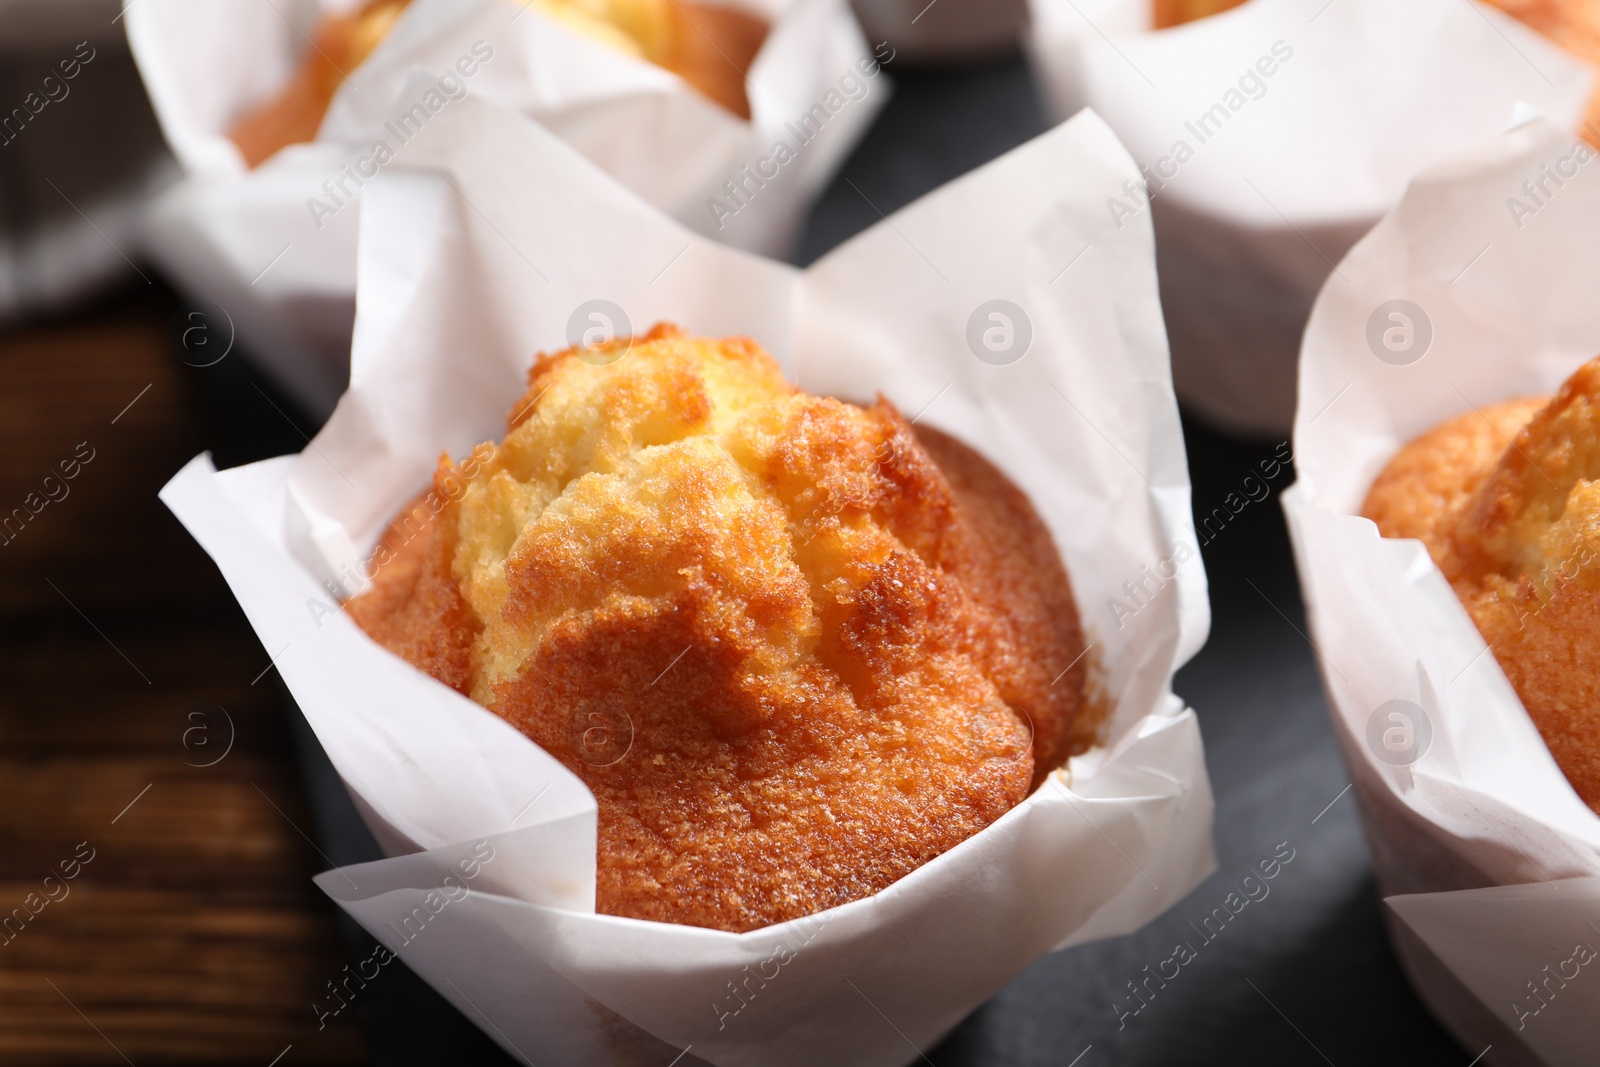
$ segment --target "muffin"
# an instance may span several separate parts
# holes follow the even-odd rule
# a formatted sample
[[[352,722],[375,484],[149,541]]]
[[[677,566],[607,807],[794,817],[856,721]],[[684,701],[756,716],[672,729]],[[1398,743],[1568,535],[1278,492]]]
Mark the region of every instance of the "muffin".
[[[287,145],[312,141],[342,80],[372,53],[406,8],[410,0],[371,0],[364,6],[348,14],[324,14],[318,22],[309,48],[283,90],[272,100],[242,117],[228,134],[242,153],[248,166],[255,167]]]
[[[1384,536],[1421,539],[1465,606],[1570,783],[1585,803],[1600,813],[1600,393],[1599,358],[1583,365],[1564,383],[1557,397],[1512,400],[1453,418],[1404,446],[1373,484],[1362,509]]]
[[[1600,0],[1486,0],[1491,4],[1520,21],[1572,55],[1593,66],[1600,66]],[[1168,28],[1213,15],[1237,6],[1244,0],[1153,0],[1153,22],[1156,29]],[[1600,145],[1600,86],[1590,100],[1581,132],[1592,144]]]
[[[1600,0],[1487,0],[1492,4],[1532,28],[1569,53],[1591,65],[1600,66]],[[1600,145],[1600,87],[1590,98],[1581,133],[1593,144]]]
[[[373,639],[511,723],[583,779],[599,804],[597,909],[603,913],[744,932],[876,893],[999,818],[1092,737],[1083,703],[1085,649],[1071,587],[1050,535],[1021,492],[989,463],[951,437],[911,425],[883,398],[867,408],[798,391],[753,341],[696,339],[664,324],[640,338],[537,357],[502,444],[481,444],[459,463],[442,456],[430,491],[392,523],[371,560],[372,586],[346,608]]]
[[[741,118],[750,118],[743,77],[765,39],[768,27],[764,20],[734,9],[675,0],[514,0],[537,8],[544,14],[611,47],[673,71],[709,99]],[[313,140],[339,86],[377,48],[411,0],[372,0],[350,14],[324,14],[300,65],[280,94],[239,121],[229,134],[252,168],[288,145]]]

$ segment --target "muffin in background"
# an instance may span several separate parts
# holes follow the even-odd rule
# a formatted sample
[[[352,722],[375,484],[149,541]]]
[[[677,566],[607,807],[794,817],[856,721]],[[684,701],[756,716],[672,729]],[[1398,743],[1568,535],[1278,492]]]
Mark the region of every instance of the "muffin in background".
[[[738,10],[683,0],[525,0],[546,15],[613,48],[673,71],[713,102],[741,118],[750,118],[743,78],[769,31],[766,21]],[[313,141],[340,84],[373,53],[406,9],[411,0],[372,0],[350,14],[323,14],[299,66],[279,94],[238,121],[229,134],[252,169],[287,145]]]
[[[312,141],[341,82],[371,54],[403,13],[411,0],[370,0],[363,8],[346,15],[326,14],[318,21],[310,44],[297,70],[276,97],[242,117],[228,134],[243,155],[248,166],[255,167],[287,145]]]
[[[1600,67],[1600,0],[1487,0],[1493,5],[1532,28],[1566,51],[1593,66]],[[1590,99],[1586,116],[1580,132],[1592,144],[1600,146],[1600,85]]]

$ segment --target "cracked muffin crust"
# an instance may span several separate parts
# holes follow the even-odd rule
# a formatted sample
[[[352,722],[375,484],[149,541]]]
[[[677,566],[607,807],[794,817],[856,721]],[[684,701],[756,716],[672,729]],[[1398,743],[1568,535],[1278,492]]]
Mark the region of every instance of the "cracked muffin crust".
[[[1447,421],[1403,447],[1374,483],[1362,509],[1384,536],[1420,538],[1470,614],[1570,783],[1585,802],[1600,813],[1600,542],[1600,359],[1578,368],[1554,398],[1523,398],[1469,412]]]
[[[876,893],[999,818],[1069,756],[1091,744],[1079,712],[1087,667],[1074,597],[1050,535],[1021,492],[976,453],[943,434],[913,428],[883,399],[867,408],[798,391],[753,341],[696,339],[663,324],[643,338],[538,357],[501,445],[482,444],[460,463],[441,457],[430,507],[413,507],[392,524],[377,553],[373,588],[346,606],[378,642],[502,716],[584,779],[599,801],[599,911],[743,932]]]

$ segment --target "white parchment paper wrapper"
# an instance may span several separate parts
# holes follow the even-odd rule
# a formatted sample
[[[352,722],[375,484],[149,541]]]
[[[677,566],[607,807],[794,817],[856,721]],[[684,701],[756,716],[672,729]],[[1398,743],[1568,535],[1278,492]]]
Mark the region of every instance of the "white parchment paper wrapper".
[[[1299,480],[1283,498],[1334,720],[1361,805],[1382,892],[1401,921],[1390,926],[1420,994],[1471,1049],[1496,1045],[1484,1062],[1592,1064],[1600,1022],[1600,963],[1579,966],[1581,978],[1530,990],[1564,965],[1580,942],[1599,949],[1600,821],[1574,794],[1463,607],[1419,541],[1382,539],[1359,511],[1372,481],[1402,444],[1451,416],[1501,400],[1553,391],[1600,346],[1600,160],[1561,126],[1540,119],[1489,140],[1415,179],[1399,204],[1341,261],[1310,314],[1302,356],[1295,444]]]
[[[1133,930],[1178,900],[1213,869],[1210,793],[1195,715],[1170,690],[1171,673],[1201,645],[1210,619],[1199,558],[1181,562],[1166,595],[1117,626],[1101,604],[1161,558],[1190,520],[1190,489],[1159,311],[1149,225],[1112,227],[1099,206],[1135,169],[1106,124],[1088,112],[873,226],[804,272],[704,240],[631,195],[538,125],[474,98],[427,127],[400,169],[369,187],[362,221],[359,306],[351,389],[305,453],[217,474],[202,455],[167,485],[162,497],[218,563],[339,772],[393,859],[318,876],[325,891],[513,1054],[536,1063],[670,1062],[678,1049],[712,1064],[895,1064],[929,1045],[1044,952]],[[388,519],[427,483],[438,454],[499,437],[535,352],[565,347],[571,319],[601,298],[640,330],[663,318],[704,334],[758,337],[804,389],[868,401],[876,392],[977,448],[1029,494],[1064,555],[1112,704],[1106,746],[1083,755],[996,823],[876,896],[801,920],[740,935],[594,914],[595,802],[580,781],[500,719],[380,649],[333,609],[320,583],[358,566]],[[403,923],[477,848],[495,852],[464,899],[450,902],[407,941]],[[973,313],[996,299],[1014,305],[1000,321]],[[552,195],[526,196],[523,176],[533,172]]]
[[[1062,117],[1088,105],[1103,115],[1144,168],[1153,197],[1163,299],[1180,399],[1209,421],[1241,433],[1280,437],[1288,431],[1294,408],[1294,375],[1301,334],[1313,300],[1335,263],[1397,200],[1413,174],[1505,128],[1520,100],[1567,128],[1578,127],[1593,77],[1587,67],[1511,17],[1471,0],[1262,0],[1174,29],[1150,33],[1151,0],[1033,0],[1034,29],[1031,52],[1053,109]],[[1150,209],[1135,189],[1105,208],[1123,219]]]
[[[415,0],[376,51],[341,85],[315,142],[288,147],[251,172],[226,134],[243,112],[276,94],[306,47],[320,9],[350,8],[357,0],[136,0],[125,9],[128,37],[169,144],[189,176],[154,205],[145,231],[145,249],[186,290],[214,306],[214,335],[231,332],[312,415],[327,416],[346,385],[354,305],[357,233],[363,169],[378,169],[373,147],[382,141],[400,162],[411,149],[396,118],[425,99],[429,86],[403,97],[399,91],[416,68],[438,75],[454,70],[462,92],[503,103],[539,120],[641,196],[698,231],[737,247],[783,256],[795,237],[804,210],[888,97],[889,87],[844,0],[727,0],[770,20],[773,29],[746,75],[752,120],[741,121],[662,68],[619,52],[514,0]],[[755,188],[739,169],[760,164],[781,140],[795,153],[742,207],[722,187],[729,180]],[[426,121],[460,104],[451,94],[438,94]],[[548,195],[536,173],[522,175],[528,194]],[[713,197],[736,212],[711,211]]]

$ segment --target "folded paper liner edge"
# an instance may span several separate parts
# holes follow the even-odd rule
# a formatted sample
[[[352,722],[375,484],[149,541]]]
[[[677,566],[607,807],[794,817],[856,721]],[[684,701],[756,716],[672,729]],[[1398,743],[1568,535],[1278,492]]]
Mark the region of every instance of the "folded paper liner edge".
[[[421,675],[366,639],[342,613],[326,614],[328,596],[302,564],[290,559],[286,539],[297,529],[315,544],[336,545],[322,502],[350,495],[334,465],[341,462],[361,481],[386,462],[410,473],[382,475],[384,506],[395,509],[415,491],[416,475],[429,464],[426,455],[397,455],[375,444],[369,435],[400,432],[383,424],[383,404],[365,405],[360,398],[384,393],[372,360],[407,359],[407,335],[442,328],[438,307],[450,299],[430,287],[437,279],[416,265],[441,252],[428,242],[455,234],[479,212],[495,213],[473,255],[510,255],[502,245],[534,233],[554,251],[562,251],[558,228],[568,219],[574,244],[550,261],[582,274],[583,247],[605,247],[595,236],[609,226],[631,232],[634,246],[669,251],[691,236],[636,202],[578,156],[535,125],[480,101],[426,131],[438,143],[428,150],[455,177],[447,184],[425,171],[399,174],[374,187],[363,218],[362,321],[358,324],[353,385],[335,418],[305,453],[215,475],[199,457],[162,494],[218,562],[271,653],[283,649],[274,660],[352,792],[371,801],[381,792],[388,802],[370,804],[401,837],[432,851],[373,864],[441,875],[436,862],[469,843],[470,834],[440,834],[438,820],[417,797],[428,795],[433,774],[421,771],[419,760],[461,769],[462,780],[483,783],[470,797],[451,792],[448,801],[461,807],[452,825],[471,826],[508,858],[498,891],[474,888],[468,899],[482,904],[449,905],[439,917],[462,930],[479,907],[518,927],[526,949],[536,940],[545,962],[598,1002],[620,1011],[638,1026],[677,1047],[691,1043],[715,1064],[771,1061],[769,1042],[701,1035],[671,1002],[677,987],[719,988],[724,964],[735,972],[785,931],[783,926],[738,935],[593,915],[593,799],[577,778],[491,713]],[[1124,706],[1113,747],[1074,764],[1071,791],[1057,778],[990,827],[877,895],[810,918],[827,921],[791,974],[831,961],[873,990],[873,1000],[917,1040],[936,1037],[1043,951],[1080,940],[1130,930],[1171,904],[1214,868],[1209,831],[1211,804],[1195,718],[1170,691],[1171,670],[1204,639],[1204,578],[1197,560],[1178,569],[1177,593],[1136,622],[1140,637],[1125,636],[1112,666],[1130,674],[1132,699],[1149,700],[1142,713]],[[816,285],[784,298],[799,276],[788,268],[764,269],[750,256],[700,243],[642,304],[678,302],[689,309],[714,301],[772,309],[771,313],[797,317],[793,325],[741,330],[763,337],[807,387],[839,383],[861,355],[849,332],[870,312],[891,322],[931,304],[944,319],[951,315],[947,293],[893,280],[913,267],[900,241],[907,234],[948,263],[956,250],[948,241],[936,242],[929,228],[953,213],[964,220],[956,241],[971,253],[976,238],[999,227],[1031,231],[1072,218],[1068,232],[1032,236],[1033,253],[1042,241],[1066,260],[1076,249],[1077,228],[1098,225],[1098,183],[1133,172],[1130,163],[1102,122],[1087,114],[897,214],[892,225],[881,223],[810,269]],[[1075,553],[1068,562],[1081,599],[1116,581],[1098,570],[1136,571],[1118,553],[1156,552],[1185,524],[1189,496],[1175,409],[1165,374],[1148,229],[1105,240],[1110,269],[1079,283],[1093,292],[1043,286],[1060,267],[1029,262],[1028,273],[1040,275],[1037,335],[1029,376],[1046,369],[1075,372],[1066,383],[1103,420],[1120,417],[1143,419],[1144,426],[1112,426],[1162,483],[1145,478],[1150,493],[1127,468],[1128,456],[1094,425],[1074,427],[1070,432],[1083,446],[1076,459],[1097,472],[1076,474],[1081,494],[1112,493],[1098,508],[1117,516],[1132,549],[1107,536],[1099,549],[1108,563],[1096,569]],[[891,343],[896,352],[932,353],[966,377],[949,396],[950,411],[928,416],[971,441],[987,441],[993,458],[995,426],[1003,428],[1012,451],[996,458],[1034,498],[1060,538],[1061,490],[1041,481],[1042,469],[1017,470],[1017,449],[1030,447],[1012,424],[1019,418],[1042,418],[1025,408],[1001,418],[968,398],[1014,399],[993,389],[1009,380],[966,366],[972,355],[952,351],[948,327],[926,326],[930,337],[907,336]],[[487,313],[467,327],[453,319],[450,350],[470,353],[485,345],[504,352],[507,366],[486,377],[485,396],[498,395],[493,420],[502,418],[517,377],[508,365],[526,360],[527,345],[510,342],[515,329],[543,329],[543,347],[558,346],[560,312],[533,304],[503,276],[522,269],[510,266],[487,275],[473,267],[476,300]],[[848,1016],[856,993],[847,986],[820,992],[816,976],[786,980],[795,992],[769,1010],[780,1012],[800,998],[816,1010],[791,1018],[769,1019],[767,1027],[806,1037],[797,1055],[839,1051],[841,1025],[859,1050],[849,1062],[894,1062],[896,1036],[871,1033],[872,1018]],[[929,978],[927,966],[909,966],[918,976],[899,982],[900,991],[882,991],[871,970],[880,963],[852,955],[853,949],[898,924],[912,923],[921,942],[900,950],[909,960],[949,942],[940,956],[948,972]],[[526,232],[510,215],[538,211],[537,202],[516,208],[495,202],[491,171],[520,164],[539,169],[555,189],[572,184],[559,216],[530,218]],[[448,997],[446,983],[467,982],[473,993],[464,1012],[494,992],[470,985],[477,968],[459,959],[431,974],[421,941],[406,947],[412,961]],[[478,746],[455,743],[435,726],[426,749],[412,751],[387,729],[426,732],[430,723],[457,722]],[[368,759],[348,749],[353,710],[387,695],[384,721],[366,713]],[[1075,855],[1086,861],[1064,887],[1033,867],[1030,856]],[[524,882],[525,872],[538,870],[532,850],[584,863],[587,878],[548,870],[544,882]],[[656,973],[674,973],[673,991],[637,988],[638,960],[653,951]],[[738,301],[728,292],[695,294],[696,277],[708,278],[721,287],[769,288],[767,297]],[[357,882],[376,875],[358,868],[319,875],[319,883],[338,899],[344,878]],[[1020,911],[1017,889],[992,881],[1002,869],[1041,888]],[[926,364],[904,364],[883,388],[893,394],[929,371]],[[870,308],[851,305],[862,271],[881,280]],[[443,436],[454,449],[490,417],[471,417]],[[508,834],[513,815],[530,803],[530,780],[552,783]],[[957,899],[967,900],[981,917],[954,923],[948,910]],[[404,216],[427,247],[407,249],[404,229],[384,221]],[[1058,187],[1063,164],[1076,168],[1065,189],[1045,194],[1041,177]],[[342,669],[318,668],[313,659],[336,647]],[[602,261],[587,267],[599,277],[618,277],[618,267]],[[977,929],[991,932],[990,943],[978,952],[969,940]],[[395,757],[386,763],[370,759],[371,748],[385,748]],[[842,356],[831,366],[817,356],[839,345]],[[1120,347],[1130,362],[1127,366],[1103,358]],[[1110,312],[1084,310],[1115,295]],[[275,559],[273,576],[263,573],[261,554]],[[303,608],[296,601],[323,598],[322,609]],[[882,329],[869,323],[866,335],[881,343]],[[684,959],[684,944],[691,944],[703,959]],[[293,607],[278,612],[265,604],[274,598]],[[894,998],[920,991],[921,998],[901,1005]],[[361,534],[346,537],[372,537],[372,523],[361,521]],[[1040,211],[1041,195],[1049,202],[1060,215]],[[1010,389],[1027,391],[1025,381],[1012,376]],[[1049,410],[1056,421],[1072,409],[1064,406]],[[472,208],[457,205],[452,183]],[[825,1021],[845,1011],[848,1025]],[[360,918],[359,906],[341,898],[341,903]],[[1035,292],[1031,282],[1015,290],[1020,296]],[[867,362],[861,374],[884,373]],[[929,922],[944,904],[944,922]],[[573,908],[587,886],[587,905]],[[724,324],[712,321],[704,332],[720,331]],[[387,892],[420,893],[419,886]],[[1020,193],[1034,188],[1033,203]],[[486,137],[495,151],[482,153]],[[671,316],[698,322],[693,314]],[[390,777],[410,788],[410,797]],[[638,292],[650,289],[640,278]]]

